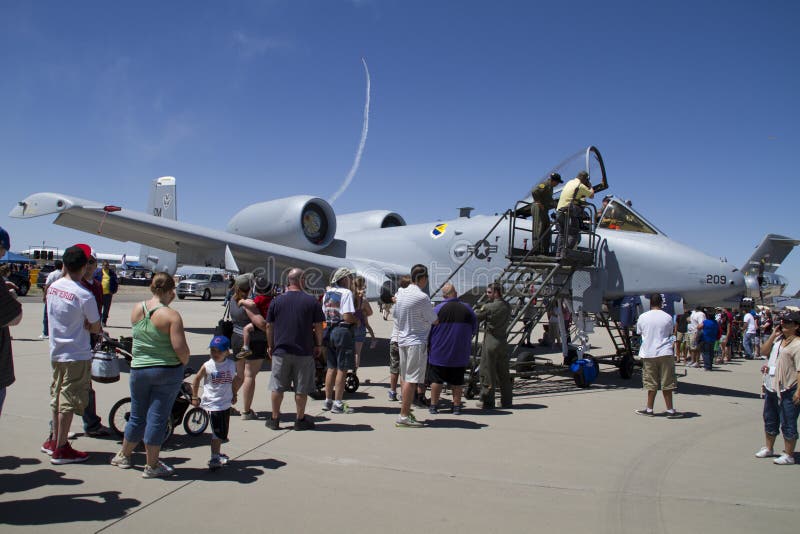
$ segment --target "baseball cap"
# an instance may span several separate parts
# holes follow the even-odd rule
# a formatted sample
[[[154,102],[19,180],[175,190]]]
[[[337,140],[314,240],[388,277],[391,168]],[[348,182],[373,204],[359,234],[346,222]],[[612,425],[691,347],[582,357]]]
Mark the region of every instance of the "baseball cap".
[[[334,272],[331,278],[331,283],[336,283],[343,278],[355,275],[355,271],[352,270],[345,267],[341,267]]]
[[[0,247],[6,250],[10,250],[10,237],[7,231],[0,226]]]
[[[214,336],[209,344],[209,348],[213,348],[223,352],[230,350],[230,340],[225,336]]]
[[[94,252],[90,246],[86,244],[81,243],[79,244],[75,244],[74,247],[81,249],[84,253],[87,259],[87,260],[92,257],[96,258],[96,257]]]
[[[550,179],[558,183],[563,183],[563,180],[560,174],[556,172],[554,172],[550,174],[549,179]]]
[[[796,324],[800,324],[800,312],[792,310],[786,310],[781,315],[781,321],[791,322]]]
[[[236,276],[235,281],[236,287],[245,292],[249,292],[251,287],[251,277],[250,273],[245,273],[247,274],[243,274]]]

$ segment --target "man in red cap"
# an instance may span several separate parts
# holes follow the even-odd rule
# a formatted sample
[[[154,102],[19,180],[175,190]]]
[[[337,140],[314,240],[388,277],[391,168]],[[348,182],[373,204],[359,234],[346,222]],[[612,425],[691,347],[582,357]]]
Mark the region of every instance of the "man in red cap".
[[[86,461],[89,454],[73,449],[67,439],[73,415],[83,413],[88,403],[91,377],[91,364],[90,333],[100,334],[101,330],[100,318],[93,295],[81,284],[91,253],[80,246],[72,246],[66,250],[62,258],[66,272],[64,276],[48,288],[47,299],[51,362],[53,373],[51,388],[53,423],[52,434],[41,447],[42,451],[51,455],[51,463],[59,465]]]

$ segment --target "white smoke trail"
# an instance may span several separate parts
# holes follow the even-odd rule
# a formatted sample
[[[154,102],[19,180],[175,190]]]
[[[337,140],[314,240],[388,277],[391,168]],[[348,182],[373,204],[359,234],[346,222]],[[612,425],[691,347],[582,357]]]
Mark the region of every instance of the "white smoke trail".
[[[333,204],[340,195],[344,193],[351,183],[359,167],[366,143],[368,131],[370,102],[370,78],[366,60],[362,56],[362,61],[366,75],[366,99],[364,109],[362,131],[360,140],[353,164],[344,181],[338,190],[329,198],[329,203]]]

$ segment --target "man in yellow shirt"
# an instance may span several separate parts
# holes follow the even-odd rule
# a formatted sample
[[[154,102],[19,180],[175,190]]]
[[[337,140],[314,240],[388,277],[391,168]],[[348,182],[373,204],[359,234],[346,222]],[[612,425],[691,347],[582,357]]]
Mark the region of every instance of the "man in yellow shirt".
[[[565,245],[569,248],[575,248],[579,240],[580,225],[585,199],[594,197],[594,191],[589,182],[589,174],[585,171],[580,171],[575,178],[567,182],[561,192],[557,206],[557,216],[559,232],[557,243],[557,255],[562,258]]]
[[[108,261],[104,260],[101,267],[96,270],[93,278],[101,283],[103,292],[103,301],[101,319],[102,317],[102,326],[105,327],[107,322],[113,295],[117,292],[118,286],[118,280],[115,270],[111,268]]]

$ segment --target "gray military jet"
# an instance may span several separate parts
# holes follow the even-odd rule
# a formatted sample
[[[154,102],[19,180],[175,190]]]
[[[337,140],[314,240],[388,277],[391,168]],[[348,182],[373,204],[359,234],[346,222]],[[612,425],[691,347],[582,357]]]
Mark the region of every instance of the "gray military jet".
[[[531,220],[509,210],[503,215],[465,215],[448,221],[408,225],[401,215],[393,211],[371,211],[337,215],[330,204],[317,196],[296,196],[262,202],[245,207],[230,220],[226,230],[216,230],[176,220],[174,180],[154,185],[147,213],[58,193],[34,193],[17,204],[9,215],[21,219],[57,214],[54,223],[120,241],[134,241],[153,250],[143,250],[141,263],[147,262],[157,270],[174,271],[176,264],[205,265],[247,271],[262,268],[276,281],[284,269],[297,265],[310,269],[309,287],[322,288],[332,270],[346,265],[367,278],[369,299],[390,291],[399,276],[408,273],[412,265],[420,263],[428,266],[433,289],[451,277],[460,294],[480,294],[488,283],[499,277],[508,263],[507,256],[531,246]],[[727,303],[734,306],[743,295],[757,296],[775,277],[752,271],[747,278],[740,268],[674,241],[625,202],[614,197],[600,214],[594,234],[592,288],[604,300],[656,292],[679,294],[689,303]],[[586,170],[599,182],[595,190],[607,188],[605,169],[599,150],[590,146],[556,167],[565,177],[574,176],[573,171]],[[159,204],[172,210],[159,210]]]

